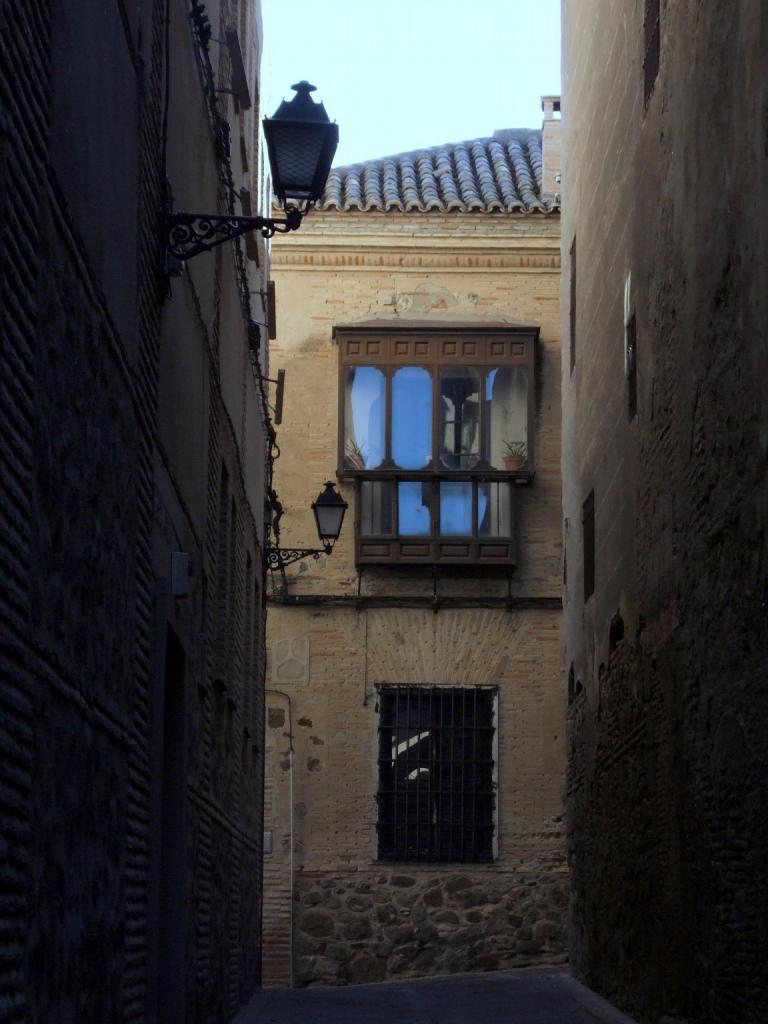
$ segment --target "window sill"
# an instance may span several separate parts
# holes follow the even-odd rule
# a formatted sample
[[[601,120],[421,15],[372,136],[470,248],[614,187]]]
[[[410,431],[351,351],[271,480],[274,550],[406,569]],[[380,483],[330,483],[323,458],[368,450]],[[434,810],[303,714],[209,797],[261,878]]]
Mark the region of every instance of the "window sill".
[[[508,537],[492,538],[453,537],[431,538],[381,538],[356,536],[355,559],[356,565],[494,565],[513,567],[516,563],[516,554],[514,540]]]
[[[339,468],[336,472],[337,479],[341,482],[354,482],[358,480],[429,480],[461,481],[472,480],[509,481],[519,485],[532,483],[535,477],[535,470],[531,469],[509,470],[482,469],[474,470],[356,470],[346,468]]]

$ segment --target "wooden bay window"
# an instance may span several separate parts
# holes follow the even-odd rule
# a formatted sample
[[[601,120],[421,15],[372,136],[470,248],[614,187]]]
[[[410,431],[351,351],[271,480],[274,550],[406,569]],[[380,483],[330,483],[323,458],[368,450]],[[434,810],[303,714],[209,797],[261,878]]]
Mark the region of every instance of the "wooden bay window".
[[[535,327],[441,324],[402,326],[373,324],[335,329],[340,349],[339,478],[356,481],[356,559],[358,563],[514,563],[514,486],[533,479],[533,388]]]

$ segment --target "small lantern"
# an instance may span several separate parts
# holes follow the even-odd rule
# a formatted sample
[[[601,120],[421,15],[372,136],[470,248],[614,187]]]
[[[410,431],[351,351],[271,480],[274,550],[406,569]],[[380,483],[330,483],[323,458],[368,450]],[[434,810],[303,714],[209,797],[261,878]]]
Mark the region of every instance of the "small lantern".
[[[338,126],[330,121],[322,103],[315,103],[309,94],[317,89],[306,80],[291,86],[297,93],[291,101],[283,101],[272,118],[264,118],[263,127],[268,149],[272,178],[272,187],[282,206],[287,209],[289,199],[309,207],[322,196],[338,142]]]
[[[345,513],[349,506],[335,490],[335,484],[327,480],[325,487],[311,507],[315,515],[319,537],[327,553],[331,552],[334,543],[339,537]]]

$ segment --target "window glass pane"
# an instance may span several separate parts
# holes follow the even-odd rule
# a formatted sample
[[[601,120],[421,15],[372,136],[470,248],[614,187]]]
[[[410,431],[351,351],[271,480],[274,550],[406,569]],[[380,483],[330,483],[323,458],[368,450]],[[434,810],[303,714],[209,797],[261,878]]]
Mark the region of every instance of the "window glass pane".
[[[487,373],[485,385],[486,405],[486,426],[489,461],[494,468],[511,470],[521,468],[527,460],[528,446],[527,428],[528,422],[528,370],[524,367],[495,368]]]
[[[392,385],[392,458],[397,466],[404,469],[421,469],[428,465],[432,456],[432,384],[430,371],[419,367],[403,367],[394,373]]]
[[[453,469],[471,468],[479,461],[480,449],[480,374],[477,369],[456,366],[441,369],[440,382],[440,459],[445,467]]]
[[[392,483],[388,481],[362,481],[360,495],[360,536],[373,536],[392,535]]]
[[[405,536],[427,536],[431,534],[430,496],[431,484],[419,481],[400,481],[398,485],[398,534]]]
[[[510,484],[503,482],[478,482],[478,532],[480,536],[491,537],[511,537],[511,503]]]
[[[472,535],[472,482],[441,482],[440,487],[440,535]]]
[[[376,367],[347,367],[345,385],[344,432],[344,465],[350,469],[372,469],[381,465],[385,456],[385,374]]]

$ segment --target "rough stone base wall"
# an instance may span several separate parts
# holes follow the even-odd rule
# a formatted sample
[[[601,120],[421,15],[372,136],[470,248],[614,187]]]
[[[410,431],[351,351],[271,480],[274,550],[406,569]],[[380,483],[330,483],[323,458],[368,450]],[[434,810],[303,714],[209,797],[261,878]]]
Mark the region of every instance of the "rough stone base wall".
[[[387,866],[345,877],[304,873],[295,890],[296,934],[296,985],[378,982],[384,980],[559,963],[566,961],[567,877],[563,871],[535,877],[456,869],[426,871],[403,864],[402,868]]]

